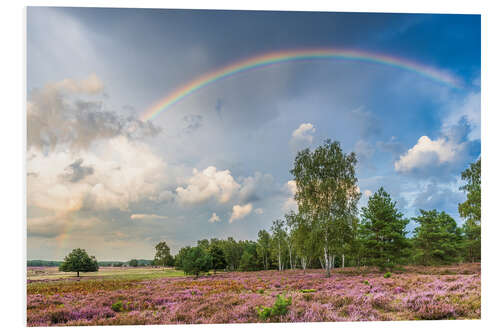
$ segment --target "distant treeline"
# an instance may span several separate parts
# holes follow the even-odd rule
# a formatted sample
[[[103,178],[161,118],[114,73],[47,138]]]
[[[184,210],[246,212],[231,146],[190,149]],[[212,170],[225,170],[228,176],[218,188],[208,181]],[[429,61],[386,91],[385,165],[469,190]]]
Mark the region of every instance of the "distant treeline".
[[[56,261],[38,260],[28,260],[27,262],[27,266],[30,267],[34,267],[32,266],[39,267],[57,267],[63,262],[61,261]]]
[[[130,263],[132,261],[99,261],[98,263],[99,267],[111,267],[134,266],[151,266],[153,260],[141,259],[132,259],[135,260],[131,266]],[[60,261],[36,260],[27,260],[27,267],[58,267],[63,262]]]

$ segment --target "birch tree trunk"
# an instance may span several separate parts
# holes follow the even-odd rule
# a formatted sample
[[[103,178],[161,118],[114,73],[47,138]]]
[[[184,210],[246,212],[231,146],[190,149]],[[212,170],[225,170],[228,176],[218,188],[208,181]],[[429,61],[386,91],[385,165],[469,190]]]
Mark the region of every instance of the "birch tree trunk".
[[[304,271],[305,272],[307,265],[307,259],[305,257],[301,257],[301,261],[302,267]]]
[[[279,264],[278,262],[279,266],[279,271],[281,271],[282,270],[281,257],[280,242],[278,241],[279,254],[279,258],[278,258],[279,260]]]

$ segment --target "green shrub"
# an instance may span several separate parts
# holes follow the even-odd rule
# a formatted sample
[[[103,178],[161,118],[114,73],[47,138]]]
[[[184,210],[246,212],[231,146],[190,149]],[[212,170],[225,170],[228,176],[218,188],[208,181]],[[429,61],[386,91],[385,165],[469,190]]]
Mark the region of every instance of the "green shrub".
[[[291,297],[286,298],[281,295],[277,295],[276,301],[272,307],[259,306],[256,309],[260,319],[265,320],[271,318],[275,318],[284,315],[288,313],[288,308],[291,304],[292,300]]]
[[[259,289],[258,288],[257,293],[262,294],[264,294],[264,289]]]
[[[312,293],[316,292],[316,289],[303,289],[301,290],[300,291],[300,292],[305,293]]]
[[[393,275],[389,272],[386,272],[384,275],[384,278],[389,278]]]
[[[370,283],[366,280],[365,280],[362,282],[366,285],[370,285]]]
[[[118,301],[118,302],[112,304],[111,306],[112,310],[116,312],[120,312],[124,310],[122,301]]]

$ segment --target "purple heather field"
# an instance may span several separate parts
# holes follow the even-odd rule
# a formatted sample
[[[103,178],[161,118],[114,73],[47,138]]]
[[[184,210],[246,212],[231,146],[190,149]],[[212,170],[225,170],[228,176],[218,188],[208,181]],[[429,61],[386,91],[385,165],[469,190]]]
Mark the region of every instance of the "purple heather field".
[[[463,264],[461,265],[434,267],[408,266],[401,272],[395,272],[389,277],[371,268],[356,269],[352,268],[335,269],[331,277],[326,278],[323,270],[303,270],[218,273],[197,278],[189,277],[145,278],[92,277],[28,280],[27,291],[27,326],[112,325],[182,324],[231,323],[369,321],[462,319],[481,319],[481,281],[480,264]],[[292,299],[285,314],[273,316],[264,319],[259,316],[259,307],[272,307],[279,295]]]

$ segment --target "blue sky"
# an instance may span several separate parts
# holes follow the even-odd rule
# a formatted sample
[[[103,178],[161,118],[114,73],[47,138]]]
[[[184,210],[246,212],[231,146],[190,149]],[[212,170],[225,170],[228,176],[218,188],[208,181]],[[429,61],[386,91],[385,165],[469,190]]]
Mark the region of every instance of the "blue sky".
[[[202,238],[233,236],[237,239],[255,239],[257,233],[294,206],[290,171],[297,150],[320,145],[327,138],[339,141],[345,152],[356,151],[359,161],[357,171],[362,207],[371,193],[383,185],[409,219],[421,208],[444,210],[461,223],[456,205],[465,199],[460,187],[460,172],[480,156],[480,16],[474,15],[361,14],[341,13],[59,8],[30,7],[27,15],[28,159],[28,258],[60,259],[75,246],[84,247],[101,259],[151,258],[155,243],[165,239],[175,251]],[[308,48],[339,48],[373,52],[411,61],[454,75],[464,84],[460,90],[431,80],[416,73],[384,65],[354,61],[313,61],[281,64],[236,75],[203,88],[149,122],[139,121],[140,115],[162,97],[199,76],[236,61],[268,52]]]

